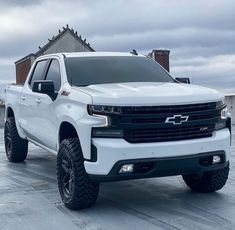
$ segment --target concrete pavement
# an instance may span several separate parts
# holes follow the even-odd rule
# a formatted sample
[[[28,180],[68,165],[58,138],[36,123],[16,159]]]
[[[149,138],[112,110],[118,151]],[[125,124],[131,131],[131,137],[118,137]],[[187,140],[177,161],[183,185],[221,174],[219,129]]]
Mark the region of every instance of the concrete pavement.
[[[90,209],[79,211],[71,211],[64,207],[61,202],[56,183],[56,157],[53,155],[30,144],[28,157],[25,163],[12,164],[8,162],[6,158],[3,143],[3,129],[0,129],[0,230],[69,230],[82,229],[97,230],[105,229],[109,230],[128,229],[142,229],[146,230],[150,229],[181,230],[188,229],[192,230],[199,229],[235,229],[235,168],[234,164],[235,160],[235,145],[232,146],[232,154],[231,171],[229,179],[226,186],[221,191],[211,194],[199,194],[191,192],[186,186],[180,176],[174,177],[147,179],[101,184],[101,190],[97,205]]]

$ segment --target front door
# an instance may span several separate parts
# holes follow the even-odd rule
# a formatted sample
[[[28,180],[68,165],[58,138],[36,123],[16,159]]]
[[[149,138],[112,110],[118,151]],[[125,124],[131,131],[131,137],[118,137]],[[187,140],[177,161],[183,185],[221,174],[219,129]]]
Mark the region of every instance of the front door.
[[[38,133],[38,137],[43,145],[55,151],[56,151],[57,147],[56,148],[57,142],[57,128],[59,124],[58,120],[58,114],[56,109],[58,108],[58,99],[52,100],[48,95],[44,94],[39,94],[37,99],[38,99],[36,107],[36,122],[39,126]],[[46,80],[52,80],[54,84],[55,90],[55,92],[59,93],[61,86],[61,76],[60,72],[59,61],[56,59],[51,59],[48,65],[48,68],[46,72],[45,79]]]

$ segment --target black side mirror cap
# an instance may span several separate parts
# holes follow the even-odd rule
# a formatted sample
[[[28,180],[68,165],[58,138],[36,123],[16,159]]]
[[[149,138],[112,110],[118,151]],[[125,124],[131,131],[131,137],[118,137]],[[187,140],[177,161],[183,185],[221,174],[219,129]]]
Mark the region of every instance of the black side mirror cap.
[[[35,81],[33,83],[32,91],[35,92],[39,93],[46,94],[50,97],[51,97],[52,100],[56,100],[55,99],[57,95],[57,93],[55,93],[54,84],[54,82],[50,80],[46,80],[42,81],[39,80]]]
[[[188,78],[175,78],[176,80],[177,81],[181,83],[190,84],[190,79]]]

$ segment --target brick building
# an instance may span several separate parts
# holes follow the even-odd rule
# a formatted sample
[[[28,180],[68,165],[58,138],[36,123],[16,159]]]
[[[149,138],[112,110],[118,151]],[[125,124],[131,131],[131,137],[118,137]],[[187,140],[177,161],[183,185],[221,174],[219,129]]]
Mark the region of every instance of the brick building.
[[[151,53],[150,52],[148,56],[152,57],[156,62],[157,62],[169,72],[170,72],[170,67],[169,58],[170,50],[158,49],[153,49]]]
[[[35,52],[37,53],[32,53],[26,56],[15,62],[16,72],[16,83],[19,84],[23,84],[25,81],[31,66],[34,60],[38,57],[45,54],[55,53],[62,52],[89,52],[95,51],[90,45],[90,44],[86,42],[86,39],[83,40],[74,30],[67,25],[67,27],[63,27],[63,29],[59,31],[58,35],[57,36],[53,36],[52,39],[48,39],[48,43],[42,47],[39,47],[39,51]]]

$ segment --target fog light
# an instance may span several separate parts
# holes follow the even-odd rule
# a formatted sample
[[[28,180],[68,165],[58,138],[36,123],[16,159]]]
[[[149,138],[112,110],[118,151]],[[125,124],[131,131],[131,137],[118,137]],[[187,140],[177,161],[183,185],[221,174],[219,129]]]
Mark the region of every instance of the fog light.
[[[120,168],[119,173],[128,173],[133,172],[134,168],[134,165],[132,164],[124,164],[126,165],[122,165],[121,170]]]
[[[216,155],[214,156],[213,157],[213,161],[212,162],[213,164],[217,164],[222,162],[221,156],[217,155]]]
[[[119,138],[123,137],[123,130],[108,129],[104,129],[94,128],[92,130],[92,137],[114,137]]]

